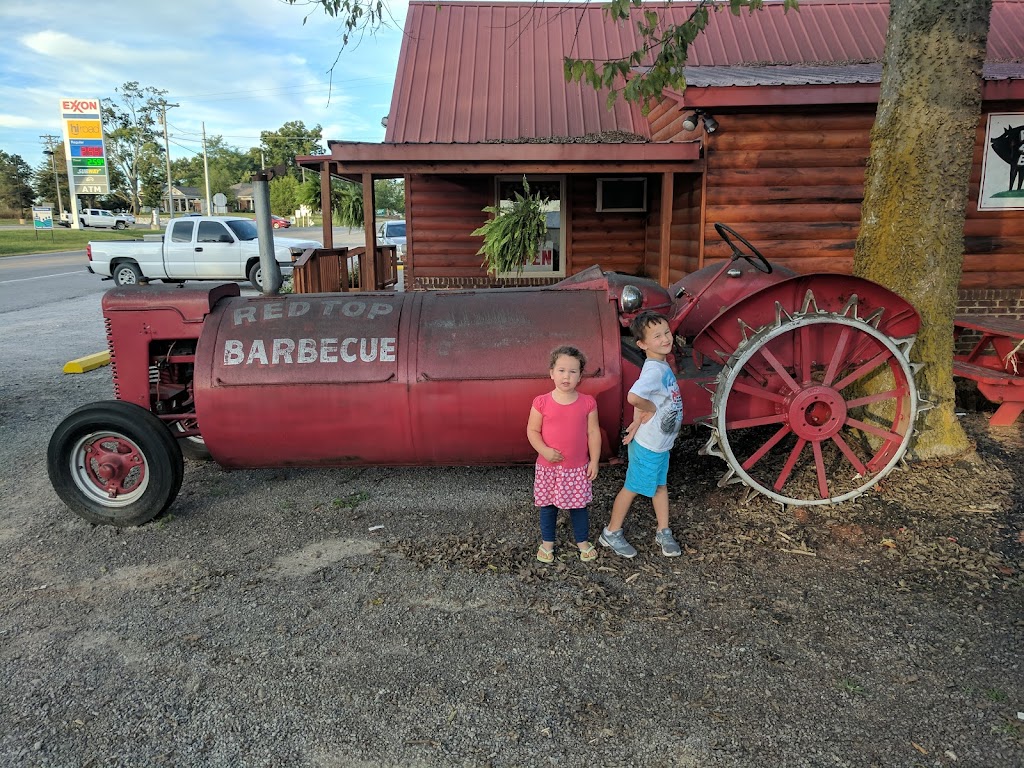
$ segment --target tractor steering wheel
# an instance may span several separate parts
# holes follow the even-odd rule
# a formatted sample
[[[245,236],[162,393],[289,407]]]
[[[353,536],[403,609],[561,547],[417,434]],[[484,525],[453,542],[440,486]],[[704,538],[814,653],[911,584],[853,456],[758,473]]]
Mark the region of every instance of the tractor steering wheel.
[[[752,244],[730,227],[720,223],[715,223],[714,226],[718,234],[731,249],[733,253],[731,260],[744,259],[756,269],[766,274],[771,274],[773,270],[772,266],[760,252]],[[733,242],[730,235],[736,238],[748,249],[749,253],[743,253]]]

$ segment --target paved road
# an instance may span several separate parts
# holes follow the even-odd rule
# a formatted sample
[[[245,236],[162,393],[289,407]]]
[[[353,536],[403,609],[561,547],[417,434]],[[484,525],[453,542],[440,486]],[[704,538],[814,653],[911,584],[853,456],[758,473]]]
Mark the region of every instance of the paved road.
[[[103,279],[86,271],[87,260],[84,250],[40,254],[30,254],[0,258],[0,319],[6,313],[92,295],[96,297],[97,312],[99,307],[99,297],[113,285],[112,281]],[[352,230],[337,226],[334,231],[335,245],[355,247],[365,243],[363,230]],[[275,236],[307,239],[320,239],[321,228],[292,228],[275,231]],[[249,283],[242,283],[243,291]],[[140,235],[149,230],[139,230]]]
[[[95,294],[97,298],[113,284],[109,281],[104,281],[86,271],[86,258],[84,250],[7,257],[0,259],[0,316],[15,311]]]

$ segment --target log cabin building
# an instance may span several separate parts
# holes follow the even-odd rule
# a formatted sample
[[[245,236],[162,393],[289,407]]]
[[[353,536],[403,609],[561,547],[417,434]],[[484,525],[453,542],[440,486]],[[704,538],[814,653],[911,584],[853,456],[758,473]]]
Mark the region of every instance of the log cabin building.
[[[650,277],[665,285],[730,253],[714,231],[714,222],[729,224],[773,261],[800,272],[852,270],[871,129],[877,103],[889,7],[883,0],[801,0],[799,12],[784,13],[781,3],[770,0],[756,13],[713,12],[708,27],[691,48],[684,93],[667,90],[647,113],[619,98],[609,109],[606,94],[564,79],[563,56],[601,59],[624,56],[636,48],[635,25],[610,23],[600,5],[414,1],[410,4],[383,144],[330,141],[328,156],[298,158],[303,166],[362,183],[367,191],[375,178],[404,178],[408,232],[405,284],[407,290],[548,284],[592,266]],[[1024,317],[1024,209],[978,210],[990,114],[1024,123],[1024,1],[994,0],[966,224],[961,303]],[[524,176],[549,199],[548,240],[522,275],[488,276],[477,253],[483,240],[470,234],[488,217],[482,209],[510,196]],[[689,11],[678,2],[659,11],[679,23]],[[374,242],[372,198],[367,200],[367,244]],[[324,226],[325,247],[331,245],[330,226]]]

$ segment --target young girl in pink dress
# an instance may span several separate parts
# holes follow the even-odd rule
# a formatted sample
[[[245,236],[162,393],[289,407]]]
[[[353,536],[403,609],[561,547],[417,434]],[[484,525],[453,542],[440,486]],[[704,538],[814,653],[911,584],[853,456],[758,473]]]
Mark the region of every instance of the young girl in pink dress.
[[[597,478],[601,444],[596,400],[592,396],[576,391],[586,364],[586,356],[574,346],[560,346],[551,353],[549,371],[555,389],[534,399],[529,418],[527,433],[531,444],[538,454],[534,489],[535,503],[539,508],[542,542],[537,551],[537,560],[546,563],[553,562],[557,511],[562,508],[569,511],[580,559],[587,562],[597,559],[597,549],[588,541],[589,523],[588,505],[592,500],[592,481]]]

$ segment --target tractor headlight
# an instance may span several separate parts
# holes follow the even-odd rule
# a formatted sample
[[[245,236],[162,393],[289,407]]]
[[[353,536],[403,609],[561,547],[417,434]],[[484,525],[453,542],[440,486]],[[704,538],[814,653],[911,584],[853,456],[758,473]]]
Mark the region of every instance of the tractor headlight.
[[[637,311],[642,307],[643,301],[643,295],[640,289],[633,285],[625,285],[622,290],[619,301],[622,313],[632,313]]]

